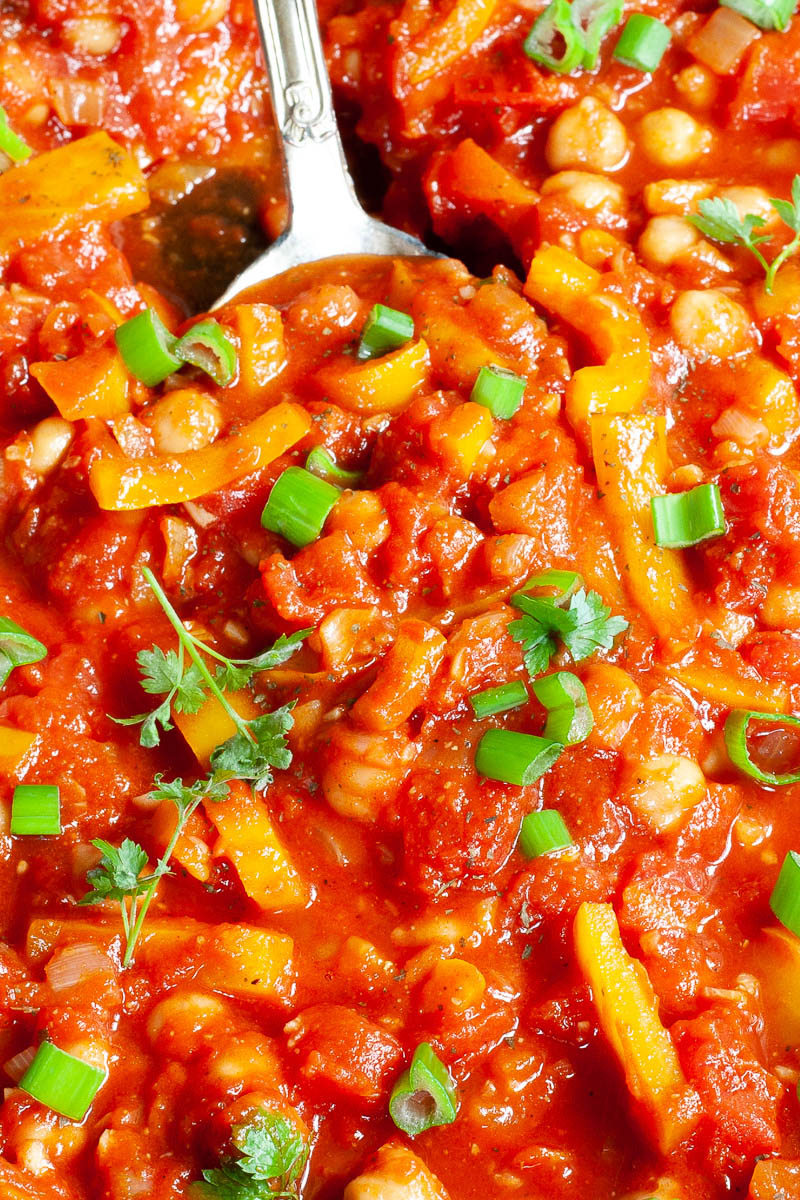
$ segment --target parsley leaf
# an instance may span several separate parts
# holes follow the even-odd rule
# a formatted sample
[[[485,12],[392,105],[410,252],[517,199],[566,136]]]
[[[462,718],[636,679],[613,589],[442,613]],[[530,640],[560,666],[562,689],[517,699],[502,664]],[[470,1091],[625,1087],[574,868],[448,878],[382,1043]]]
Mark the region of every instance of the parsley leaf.
[[[100,862],[86,873],[90,889],[78,903],[84,905],[110,900],[118,900],[126,941],[123,966],[129,965],[148,910],[162,877],[170,873],[169,860],[189,818],[203,799],[221,800],[228,790],[224,781],[214,777],[204,778],[186,786],[180,778],[166,783],[160,775],[155,778],[155,788],[149,795],[156,801],[169,800],[176,806],[178,818],[170,841],[150,874],[141,876],[149,858],[144,849],[130,839],[125,839],[118,848],[103,839],[96,839],[91,843],[102,852]]]
[[[613,646],[614,638],[629,626],[624,618],[612,615],[599,594],[581,587],[571,594],[566,608],[556,602],[556,598],[531,595],[524,591],[516,593],[511,600],[512,605],[524,612],[522,617],[510,623],[508,629],[513,640],[522,644],[525,666],[532,678],[545,672],[560,640],[576,662],[588,657],[600,649],[609,649]]]
[[[165,653],[158,646],[152,649],[141,651],[136,657],[142,676],[141,683],[142,689],[151,694],[168,693],[173,696],[173,704],[177,711],[192,713],[198,711],[206,698],[202,677],[194,664],[185,667],[182,649],[178,652],[170,650]]]
[[[256,673],[273,669],[287,661],[301,645],[312,630],[304,629],[289,635],[280,635],[273,645],[266,650],[248,660],[225,660],[217,669],[215,679],[223,689],[229,691],[239,690],[248,684]]]
[[[287,745],[286,736],[293,723],[291,712],[293,704],[287,704],[276,710],[244,723],[246,730],[240,729],[211,753],[210,765],[219,776],[251,781],[257,790],[265,788],[272,780],[272,768],[287,769],[292,762],[292,755]]]
[[[770,239],[768,234],[757,233],[766,223],[764,217],[750,213],[741,216],[731,200],[720,197],[707,198],[700,201],[698,214],[689,216],[687,220],[706,236],[721,243],[739,245],[751,252],[765,271],[765,291],[771,294],[776,273],[786,260],[800,249],[800,175],[795,175],[791,188],[791,200],[771,198],[770,204],[781,220],[796,236],[787,243],[770,264],[757,247]]]
[[[573,621],[573,627],[561,636],[574,661],[579,661],[590,656],[600,649],[611,649],[616,636],[627,629],[628,623],[625,619],[618,616],[611,616],[611,609],[604,605],[601,597],[595,592],[581,589],[571,598],[568,611]]]
[[[251,1124],[234,1128],[233,1142],[242,1157],[223,1162],[220,1167],[202,1171],[204,1183],[195,1185],[195,1194],[218,1200],[293,1200],[297,1195],[297,1185],[308,1158],[309,1148],[304,1137],[291,1122],[280,1114],[262,1112]]]

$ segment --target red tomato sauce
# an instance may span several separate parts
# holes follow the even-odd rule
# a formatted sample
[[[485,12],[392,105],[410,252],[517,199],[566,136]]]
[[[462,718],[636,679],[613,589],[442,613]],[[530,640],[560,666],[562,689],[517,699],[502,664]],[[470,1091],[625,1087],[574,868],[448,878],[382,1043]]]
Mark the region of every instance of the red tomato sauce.
[[[713,196],[765,217],[768,261],[791,239],[768,200],[787,197],[799,166],[797,17],[784,34],[751,29],[725,71],[706,27],[721,11],[649,5],[674,30],[671,48],[652,77],[619,65],[605,42],[599,72],[560,76],[534,66],[521,49],[534,16],[526,8],[465,1],[456,41],[441,34],[451,9],[424,5],[324,6],[322,13],[336,95],[389,169],[385,213],[463,254],[476,274],[455,260],[332,260],[263,286],[212,315],[234,364],[225,379],[189,363],[146,385],[116,332],[139,313],[156,312],[174,342],[285,220],[248,5],[183,2],[169,6],[17,5],[0,17],[0,102],[37,154],[0,174],[0,896],[0,1194],[12,1200],[252,1199],[253,1146],[281,1135],[254,1194],[310,1200],[574,1200],[765,1200],[800,1194],[798,1119],[800,945],[786,909],[769,905],[787,854],[800,848],[796,811],[800,698],[799,266],[789,257],[768,293],[756,258],[699,231],[685,217]],[[650,499],[703,486],[716,488],[724,526],[684,549],[656,545]],[[102,1077],[82,1117],[36,1096],[30,1065],[47,1042]],[[480,758],[486,732],[542,740],[549,764],[512,783]],[[266,517],[287,477],[322,448],[340,470],[312,528],[320,476],[311,472],[285,526]],[[562,748],[535,685],[566,672],[585,724]],[[24,786],[58,785],[61,833],[15,833]],[[414,334],[374,358],[358,352],[375,304],[406,314]],[[480,370],[498,365],[524,384],[518,408],[504,417],[472,398]],[[444,1095],[409,1083],[412,1114],[443,1119],[416,1134],[397,1099],[419,1046],[429,1047]],[[522,821],[555,810],[571,844],[529,856]],[[478,717],[470,699],[515,681],[528,698],[510,710]],[[739,742],[751,759],[737,765],[730,714],[758,713]]]

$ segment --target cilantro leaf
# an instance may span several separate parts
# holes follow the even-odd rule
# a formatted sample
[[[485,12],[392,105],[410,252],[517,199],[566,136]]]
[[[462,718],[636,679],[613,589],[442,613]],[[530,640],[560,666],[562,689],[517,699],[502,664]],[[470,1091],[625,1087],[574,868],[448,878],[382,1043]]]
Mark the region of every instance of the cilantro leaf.
[[[163,731],[170,731],[173,727],[171,720],[171,704],[169,698],[151,712],[138,714],[128,718],[111,718],[114,723],[124,726],[132,726],[141,724],[140,737],[140,743],[143,747],[150,748],[158,745],[160,741],[159,725]]]
[[[288,660],[303,642],[312,630],[305,629],[289,635],[280,635],[273,645],[258,655],[246,660],[225,660],[217,669],[215,679],[225,691],[237,691],[247,685],[256,673],[273,669]]]
[[[193,1190],[196,1195],[215,1200],[293,1200],[297,1195],[297,1185],[308,1157],[309,1148],[304,1137],[292,1123],[280,1114],[262,1112],[248,1125],[235,1128],[233,1142],[242,1157],[225,1161],[217,1168],[203,1170],[203,1183],[194,1185]]]
[[[82,905],[99,902],[107,899],[122,900],[139,894],[149,886],[150,878],[139,878],[149,859],[141,845],[126,838],[118,848],[102,839],[94,839],[91,844],[102,852],[99,864],[87,872],[87,882],[93,889],[78,902]]]
[[[164,782],[162,774],[157,774],[154,781],[156,786],[149,794],[153,800],[169,800],[173,802],[180,816],[184,817],[196,808],[199,801],[206,799],[216,801],[223,800],[229,790],[225,781],[213,776],[201,779],[190,785],[186,785],[181,778]]]
[[[293,759],[287,744],[286,735],[294,723],[291,714],[292,704],[287,704],[276,710],[247,722],[230,738],[215,749],[211,756],[210,763],[215,773],[223,777],[252,781],[256,790],[265,788],[272,780],[272,768],[287,769]]]
[[[525,665],[531,677],[542,674],[547,668],[560,640],[570,653],[574,661],[579,661],[602,649],[611,649],[615,637],[629,626],[624,618],[613,616],[598,594],[581,586],[569,596],[568,606],[559,605],[554,598],[532,595],[523,590],[512,596],[510,603],[524,613],[522,617],[510,623],[508,629],[513,640],[522,644]]]
[[[207,697],[201,675],[195,663],[185,667],[183,653],[170,650],[165,653],[158,647],[138,652],[137,661],[142,675],[141,686],[147,692],[153,694],[167,693],[174,697],[173,702],[177,711],[193,713],[198,710]]]
[[[688,216],[687,220],[706,236],[721,243],[739,245],[751,252],[765,271],[765,292],[771,293],[776,274],[785,261],[800,249],[800,175],[795,175],[791,188],[791,200],[771,198],[770,204],[781,220],[796,235],[780,251],[770,264],[757,247],[770,239],[768,234],[755,233],[766,224],[763,216],[750,213],[741,216],[731,199],[719,197],[706,198],[700,201],[698,214]]]
[[[30,634],[10,618],[0,616],[0,687],[3,686],[14,668],[40,661],[46,657],[48,652],[44,644]]]
[[[616,636],[627,629],[628,623],[625,619],[617,616],[612,617],[610,608],[604,605],[601,597],[596,592],[580,589],[570,600],[569,611],[573,624],[571,630],[562,634],[563,642],[576,662],[588,657],[600,649],[611,649]]]

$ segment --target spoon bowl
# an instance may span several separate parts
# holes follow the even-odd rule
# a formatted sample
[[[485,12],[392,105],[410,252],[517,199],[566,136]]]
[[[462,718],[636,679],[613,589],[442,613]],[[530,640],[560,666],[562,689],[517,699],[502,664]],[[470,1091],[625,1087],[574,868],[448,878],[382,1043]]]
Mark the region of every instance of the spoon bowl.
[[[346,162],[336,120],[314,0],[254,0],[255,14],[267,66],[273,110],[283,154],[290,211],[290,225],[278,240],[234,279],[213,307],[221,307],[243,291],[301,265],[326,258],[357,255],[440,257],[414,237],[369,216],[359,204]]]

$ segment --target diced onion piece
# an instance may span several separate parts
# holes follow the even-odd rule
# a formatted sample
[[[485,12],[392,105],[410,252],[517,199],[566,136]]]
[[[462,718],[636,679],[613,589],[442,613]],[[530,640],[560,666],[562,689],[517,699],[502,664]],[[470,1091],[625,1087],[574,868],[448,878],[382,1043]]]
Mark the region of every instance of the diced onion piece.
[[[113,965],[108,955],[97,942],[77,942],[57,950],[45,968],[45,974],[52,991],[57,994],[70,992],[77,985],[85,981],[88,977],[100,975],[108,977],[113,974]]]

